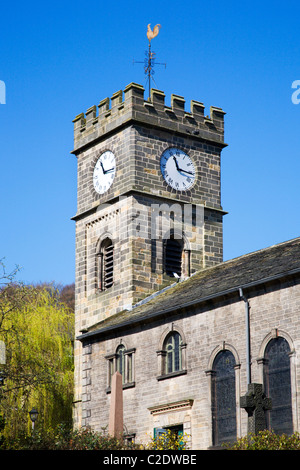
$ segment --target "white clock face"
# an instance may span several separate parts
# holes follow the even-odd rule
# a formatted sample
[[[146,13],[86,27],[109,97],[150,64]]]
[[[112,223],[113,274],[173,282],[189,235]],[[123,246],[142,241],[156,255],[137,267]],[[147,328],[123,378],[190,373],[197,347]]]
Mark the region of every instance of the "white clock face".
[[[116,167],[115,158],[114,154],[110,151],[105,151],[99,158],[95,166],[93,174],[93,182],[95,190],[98,194],[102,194],[106,192],[110,187],[114,179]]]
[[[185,190],[190,189],[194,182],[196,174],[194,165],[190,157],[186,153],[181,150],[177,148],[169,148],[162,154],[160,162],[161,171],[164,178],[168,185],[172,187],[173,189],[181,191]]]

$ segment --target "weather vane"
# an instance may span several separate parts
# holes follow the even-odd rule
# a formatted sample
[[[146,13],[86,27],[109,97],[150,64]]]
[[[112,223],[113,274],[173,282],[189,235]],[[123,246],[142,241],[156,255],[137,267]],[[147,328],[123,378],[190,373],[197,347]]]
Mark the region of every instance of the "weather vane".
[[[145,56],[144,62],[135,62],[138,63],[144,63],[144,70],[147,77],[149,89],[149,98],[150,100],[151,81],[152,79],[155,84],[156,85],[155,81],[153,77],[154,73],[154,66],[157,65],[165,65],[166,68],[166,63],[159,63],[155,62],[155,57],[156,53],[151,50],[151,40],[158,35],[161,26],[162,25],[158,24],[153,28],[153,32],[151,29],[150,24],[148,24],[147,29],[147,36],[149,43],[148,49],[145,53],[146,58]]]

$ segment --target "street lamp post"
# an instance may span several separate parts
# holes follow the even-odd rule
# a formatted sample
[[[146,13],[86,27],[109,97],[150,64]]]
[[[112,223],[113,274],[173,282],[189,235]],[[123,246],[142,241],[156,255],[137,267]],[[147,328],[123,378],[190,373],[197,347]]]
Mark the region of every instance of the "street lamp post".
[[[0,371],[0,387],[3,387],[4,386],[5,374],[3,371]]]
[[[32,430],[34,431],[35,422],[37,419],[38,415],[38,411],[34,408],[33,407],[31,411],[29,411],[30,418],[32,422]]]

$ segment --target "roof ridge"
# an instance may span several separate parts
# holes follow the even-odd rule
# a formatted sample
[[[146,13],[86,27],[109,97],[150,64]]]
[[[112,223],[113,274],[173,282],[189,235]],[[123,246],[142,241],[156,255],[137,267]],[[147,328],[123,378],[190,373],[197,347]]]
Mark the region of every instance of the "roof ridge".
[[[267,251],[283,245],[287,245],[298,240],[300,241],[300,237],[295,237],[295,238],[282,242],[273,244],[263,248],[240,255],[236,257],[222,262],[217,265],[232,262],[237,260],[241,258],[250,257],[248,256],[256,255],[264,251]],[[217,266],[212,266],[215,267]]]
[[[158,315],[164,315],[168,312],[180,308],[187,308],[198,302],[202,302],[234,292],[238,286],[245,288],[252,287],[261,283],[277,279],[283,276],[300,273],[300,259],[298,254],[300,247],[300,237],[292,239],[232,259],[204,269],[181,281],[173,284],[147,297],[141,304],[137,304],[130,310],[126,309],[87,328],[87,333],[83,334],[82,338],[124,325],[147,318],[150,320]]]
[[[298,240],[300,241],[300,237],[296,237],[287,241],[281,242],[277,244],[274,244],[264,248],[241,255],[219,263],[213,266],[206,267],[192,274],[192,275],[168,286],[163,288],[162,289],[151,294],[142,300],[138,302],[129,309],[125,310],[133,310],[139,307],[144,304],[149,302],[158,296],[166,291],[183,283],[189,280],[193,277],[199,275],[197,276],[206,275],[211,270],[215,270],[220,267],[222,267],[227,264],[233,263],[238,261],[238,260],[247,258],[251,256],[254,256],[265,251],[266,252],[270,250],[283,245],[287,245]]]

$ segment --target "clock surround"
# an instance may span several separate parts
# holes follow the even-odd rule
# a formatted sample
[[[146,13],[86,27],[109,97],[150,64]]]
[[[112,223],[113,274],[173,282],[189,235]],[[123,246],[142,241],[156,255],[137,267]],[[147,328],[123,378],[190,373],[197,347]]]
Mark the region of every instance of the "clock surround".
[[[169,186],[178,191],[185,191],[191,189],[195,181],[196,177],[196,173],[195,166],[192,160],[187,153],[180,149],[176,147],[170,147],[164,151],[161,157],[160,162],[160,166],[161,172],[165,181]]]
[[[102,153],[97,160],[93,173],[93,185],[96,192],[101,195],[108,191],[114,180],[116,170],[116,166],[115,157],[112,151],[108,150]]]

